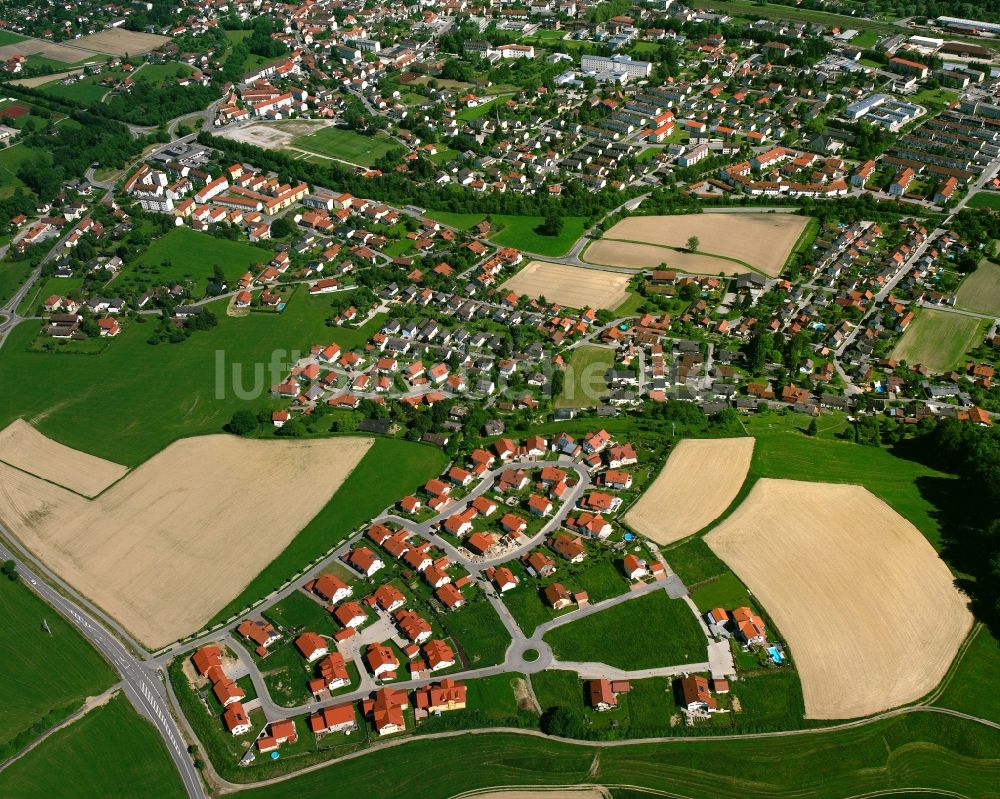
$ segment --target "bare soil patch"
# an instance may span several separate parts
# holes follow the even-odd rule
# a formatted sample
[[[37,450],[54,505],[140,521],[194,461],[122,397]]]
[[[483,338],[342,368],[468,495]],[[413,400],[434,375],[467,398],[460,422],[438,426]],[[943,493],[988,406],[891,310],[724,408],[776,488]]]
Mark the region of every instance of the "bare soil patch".
[[[548,301],[574,308],[610,309],[619,306],[628,296],[628,274],[605,272],[575,266],[534,260],[501,286],[506,289],[535,298],[542,296]]]
[[[719,439],[684,439],[672,451],[664,468],[638,501],[626,514],[625,521],[638,532],[661,545],[671,543],[701,530],[724,512],[740,491],[750,466],[755,440],[751,437]]]
[[[727,213],[654,216],[634,216],[622,220],[604,234],[604,238],[637,242],[670,247],[686,248],[689,237],[694,236],[700,238],[700,250],[707,254],[714,254],[740,260],[771,276],[778,275],[802,232],[808,224],[809,217],[782,213]]]
[[[266,149],[277,150],[288,148],[296,137],[312,133],[334,124],[329,121],[301,121],[297,120],[293,122],[286,122],[279,125],[272,123],[254,123],[249,125],[236,127],[230,126],[222,130],[219,135],[232,140],[252,144]]]
[[[705,539],[714,552],[729,564],[771,616],[790,647],[801,678],[807,718],[842,719],[869,715],[919,699],[940,682],[972,624],[965,597],[955,588],[949,570],[918,529],[861,486],[760,479],[743,504]]]
[[[0,461],[48,481],[56,483],[84,496],[93,497],[124,476],[129,471],[126,467],[68,447],[44,436],[26,422],[18,419],[0,431]]]
[[[94,500],[88,500],[0,463],[0,519],[52,569],[123,624],[146,645],[157,648],[193,632],[249,584],[323,507],[372,444],[369,438],[344,438],[310,441],[250,441],[222,434],[176,441]]]
[[[723,274],[730,275],[748,272],[747,268],[738,263],[714,256],[704,255],[648,244],[602,239],[592,243],[582,256],[585,261],[596,264],[630,268],[638,270],[659,268],[664,262],[667,268],[693,274]]]

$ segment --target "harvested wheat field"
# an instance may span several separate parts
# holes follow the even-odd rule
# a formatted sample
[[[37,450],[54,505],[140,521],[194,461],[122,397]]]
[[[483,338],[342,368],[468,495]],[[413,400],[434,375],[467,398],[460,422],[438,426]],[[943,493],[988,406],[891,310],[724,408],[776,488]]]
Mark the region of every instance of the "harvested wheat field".
[[[807,718],[844,719],[869,715],[916,700],[938,685],[973,622],[964,597],[954,586],[949,570],[920,532],[890,507],[860,486],[760,479],[743,504],[704,540],[732,568],[774,620],[789,646],[801,678]]]
[[[718,439],[683,439],[672,451],[665,466],[637,503],[626,513],[625,520],[632,528],[659,544],[668,544],[701,530],[723,513],[740,491],[750,466],[755,440],[751,437]]]
[[[96,52],[122,56],[127,55],[141,55],[151,51],[170,41],[170,37],[154,34],[133,31],[121,28],[112,28],[75,39],[72,46]]]
[[[544,297],[547,301],[574,308],[610,309],[618,306],[627,299],[629,275],[624,273],[614,273],[536,260],[531,262],[519,272],[504,283],[501,287],[533,298]]]
[[[585,261],[596,264],[632,268],[637,270],[658,268],[665,263],[667,268],[691,274],[724,274],[729,275],[743,273],[749,271],[743,265],[727,259],[653,245],[602,239],[591,244],[582,256]]]
[[[88,500],[0,463],[0,519],[48,566],[119,621],[147,646],[157,648],[195,631],[255,578],[321,509],[366,452],[373,440],[359,437],[308,441],[252,441],[223,434],[176,441],[94,500]]]
[[[68,447],[44,436],[28,423],[18,419],[0,431],[0,461],[48,481],[56,483],[84,496],[90,497],[94,496],[125,475],[129,468]]]
[[[620,221],[604,234],[604,239],[615,239],[671,247],[686,248],[689,237],[695,236],[700,239],[700,251],[708,255],[717,255],[739,260],[770,276],[777,276],[809,221],[809,217],[783,213],[727,213],[723,214],[698,214],[655,216],[633,216]]]

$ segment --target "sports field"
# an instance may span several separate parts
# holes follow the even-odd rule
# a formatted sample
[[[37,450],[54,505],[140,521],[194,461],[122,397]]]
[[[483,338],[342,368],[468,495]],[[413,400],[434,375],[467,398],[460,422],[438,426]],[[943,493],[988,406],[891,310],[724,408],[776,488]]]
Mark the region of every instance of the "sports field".
[[[934,372],[943,373],[959,366],[964,355],[975,343],[982,320],[959,314],[922,308],[915,311],[915,317],[892,351],[893,358],[911,365],[922,364]]]
[[[704,538],[708,544],[740,577],[776,624],[788,646],[801,678],[807,718],[844,719],[869,715],[919,699],[939,683],[972,624],[966,598],[955,589],[950,571],[915,527],[862,487],[761,478],[740,507]]]
[[[57,732],[0,774],[0,791],[6,799],[82,799],[86,797],[113,797],[117,799],[183,799],[187,796],[161,739],[149,723],[140,717],[120,693],[105,705],[93,709],[67,727]]]
[[[177,441],[92,502],[0,464],[0,517],[36,556],[120,622],[152,649],[193,633],[271,563],[328,502],[371,445],[372,439],[358,437],[303,441],[254,441],[221,434]]]
[[[977,270],[964,279],[956,294],[957,306],[972,311],[1000,316],[1000,265],[984,258],[979,264]]]
[[[555,400],[555,407],[591,407],[597,404],[600,399],[609,390],[605,374],[614,362],[614,351],[606,347],[592,346],[582,346],[573,350],[566,371],[563,391]]]
[[[0,752],[5,756],[19,749],[74,710],[86,697],[99,695],[117,680],[110,667],[69,624],[24,585],[12,582],[0,577],[0,615],[4,620],[4,630],[9,646],[5,646],[0,666]],[[42,625],[48,623],[49,633]]]
[[[581,267],[535,260],[531,262],[503,284],[501,288],[534,298],[542,297],[547,301],[573,308],[611,309],[619,306],[628,296],[629,274],[604,272]]]
[[[640,269],[666,268],[693,274],[732,274],[747,273],[747,267],[735,261],[716,256],[690,252],[649,244],[601,239],[590,244],[583,254],[583,260],[595,264]]]
[[[127,467],[72,449],[45,437],[23,420],[16,420],[0,431],[0,461],[88,497],[94,496],[122,477],[127,471]]]
[[[686,248],[689,238],[693,236],[701,240],[697,251],[705,255],[716,255],[732,259],[771,276],[778,275],[810,221],[808,217],[784,213],[727,213],[723,214],[693,214],[658,216],[634,216],[623,219],[604,234],[604,239],[617,240],[677,248]]]
[[[638,532],[659,544],[668,544],[701,530],[724,512],[740,491],[748,472],[754,448],[754,439],[750,437],[720,439],[686,439],[680,442],[671,453],[665,466],[637,503],[626,514],[625,521]]]
[[[363,166],[370,166],[391,150],[403,146],[384,135],[369,136],[347,129],[329,126],[310,134],[296,137],[293,141],[294,146],[316,153]]]

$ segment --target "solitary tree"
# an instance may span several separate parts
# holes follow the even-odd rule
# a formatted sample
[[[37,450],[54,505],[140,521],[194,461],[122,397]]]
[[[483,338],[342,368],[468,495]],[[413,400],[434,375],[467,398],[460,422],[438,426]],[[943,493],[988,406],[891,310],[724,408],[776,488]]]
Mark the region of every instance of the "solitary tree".
[[[691,236],[687,241],[687,249],[693,253],[697,251],[700,245],[700,239],[696,236]]]
[[[807,428],[806,432],[808,436],[813,437],[817,436],[818,428],[817,422],[815,418],[812,418]]]

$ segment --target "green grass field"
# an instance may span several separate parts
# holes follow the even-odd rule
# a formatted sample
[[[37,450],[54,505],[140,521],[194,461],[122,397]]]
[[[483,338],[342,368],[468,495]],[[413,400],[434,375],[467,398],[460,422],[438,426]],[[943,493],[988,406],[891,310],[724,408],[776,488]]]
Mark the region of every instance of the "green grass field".
[[[1000,695],[995,688],[1000,682],[1000,643],[984,628],[979,628],[961,659],[945,679],[945,688],[935,701],[935,705],[950,708],[1000,723]]]
[[[0,259],[0,304],[4,304],[18,291],[28,278],[33,270],[29,261],[18,261],[14,262]]]
[[[573,350],[565,376],[563,391],[555,400],[555,407],[592,407],[598,404],[601,396],[607,393],[608,385],[604,375],[614,362],[614,351],[608,348],[595,346],[582,346]]]
[[[981,323],[979,319],[946,312],[922,308],[917,311],[914,319],[892,351],[892,357],[911,365],[922,364],[935,372],[941,373],[959,366],[964,355],[975,342]]]
[[[692,592],[691,596],[694,602],[703,613],[717,607],[729,609],[750,604],[750,599],[747,589],[734,573],[726,572],[710,582],[704,584]]]
[[[688,663],[703,662],[706,658],[706,641],[699,625],[688,606],[683,601],[670,599],[665,592],[657,591],[551,630],[544,637],[558,659],[566,661],[600,662],[616,668],[635,670]]]
[[[494,229],[489,237],[491,241],[500,246],[508,246],[543,256],[558,257],[569,251],[575,241],[581,237],[585,228],[586,219],[582,217],[564,217],[562,230],[558,236],[542,236],[534,230],[544,222],[542,217],[530,216],[502,215],[496,214],[490,216]],[[464,231],[486,218],[484,214],[428,211],[426,217]]]
[[[202,296],[217,264],[222,270],[231,288],[241,275],[270,260],[273,256],[273,249],[256,246],[252,244],[220,238],[185,227],[180,227],[153,241],[139,257],[136,264],[125,270],[112,285],[117,291],[143,291],[154,285],[176,282],[183,283],[191,281],[196,296]]]
[[[31,148],[19,143],[8,147],[0,148],[0,200],[11,196],[18,187],[24,188],[24,184],[16,175],[24,163],[40,156],[50,162],[51,158],[47,152],[36,148]]]
[[[26,37],[20,35],[6,30],[0,30],[0,46],[3,46],[11,44],[15,44],[19,42],[24,41]]]
[[[0,719],[0,754],[15,736],[35,725],[46,727],[66,716],[87,697],[100,694],[117,680],[114,672],[73,627],[23,585],[0,578],[0,614],[4,619],[9,643],[0,662],[0,706],[4,707]],[[36,736],[26,734],[27,740],[18,740],[15,751]],[[51,635],[42,628],[43,620],[48,623]]]
[[[100,81],[107,75],[92,75],[81,79],[71,84],[65,85],[57,79],[40,87],[41,91],[48,95],[78,102],[89,105],[101,102],[103,97],[110,91],[110,87],[100,85]]]
[[[983,258],[979,264],[975,272],[966,277],[960,286],[956,296],[958,306],[965,309],[982,313],[1000,315],[1000,265]]]
[[[978,192],[968,200],[967,207],[975,209],[983,209],[1000,210],[1000,193],[988,192]]]
[[[118,799],[182,799],[187,796],[162,741],[149,723],[140,717],[121,694],[105,705],[94,709],[68,727],[55,733],[38,747],[0,773],[0,793],[7,799],[36,799],[43,796],[53,799],[82,799],[86,797],[114,797]]]
[[[181,344],[148,345],[147,340],[154,327],[152,322],[128,324],[102,355],[58,355],[26,351],[39,329],[38,321],[22,322],[11,334],[0,353],[0,428],[21,415],[36,424],[43,433],[71,446],[128,465],[137,465],[179,437],[219,432],[237,408],[276,407],[267,390],[287,373],[284,368],[271,372],[272,357],[282,364],[294,362],[294,353],[307,353],[312,344],[335,342],[348,349],[360,345],[382,324],[378,317],[360,329],[326,327],[325,321],[331,314],[329,300],[298,291],[283,314],[252,314],[240,319],[225,316],[225,300],[211,304],[220,321],[217,327],[197,333]],[[251,395],[256,371],[259,376],[257,399],[239,399],[233,387],[237,379]],[[35,391],[32,385],[48,385],[46,392]],[[61,380],[51,380],[54,369],[59,372]]]
[[[370,166],[389,151],[402,146],[385,136],[369,136],[345,129],[330,126],[323,128],[315,133],[296,137],[293,141],[294,146],[316,153],[361,166]]]
[[[18,312],[24,315],[36,315],[44,302],[48,297],[54,294],[66,296],[71,292],[83,288],[83,278],[63,278],[51,277],[46,279],[41,279],[37,281],[18,306]]]
[[[383,510],[443,470],[447,459],[441,450],[425,445],[390,439],[376,439],[369,451],[322,510],[295,538],[282,553],[255,578],[241,594],[216,614],[211,623],[223,620],[266,594],[319,555],[350,534],[352,530],[376,516]]]
[[[1000,732],[964,720],[928,715],[905,716],[839,732],[757,740],[705,741],[683,738],[671,743],[633,744],[602,749],[508,734],[466,736],[436,741],[418,740],[338,764],[335,768],[338,789],[348,792],[360,791],[379,796],[415,795],[425,799],[446,799],[468,790],[507,785],[624,784],[644,786],[695,799],[730,799],[735,796],[759,799],[793,795],[821,799],[841,799],[883,790],[896,799],[908,788],[944,789],[980,799],[998,798],[996,753],[1000,748]],[[247,792],[249,799],[289,799],[318,793],[328,788],[334,770],[324,769]],[[426,768],[430,762],[462,764],[460,768]]]
[[[511,638],[492,605],[477,592],[471,592],[476,595],[463,607],[446,613],[440,620],[448,635],[452,636],[459,645],[469,667],[479,668],[502,663],[507,649],[511,642]]]
[[[456,119],[464,121],[469,121],[480,118],[493,111],[493,106],[500,102],[505,101],[510,95],[505,94],[498,95],[482,102],[478,105],[474,107],[466,107],[456,113]]]

